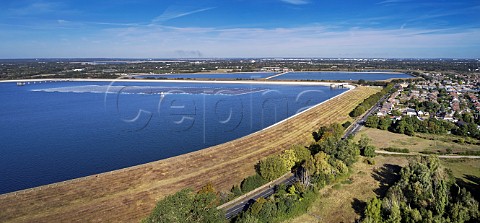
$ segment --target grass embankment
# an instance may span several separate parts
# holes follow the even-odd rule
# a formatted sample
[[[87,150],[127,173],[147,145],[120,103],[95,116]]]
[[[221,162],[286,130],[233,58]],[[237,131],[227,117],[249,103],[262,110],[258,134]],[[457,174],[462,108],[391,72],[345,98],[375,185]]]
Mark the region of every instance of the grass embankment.
[[[363,127],[356,137],[360,137],[363,133],[372,139],[372,144],[378,149],[391,148],[408,149],[412,153],[417,153],[422,152],[444,154],[442,153],[447,153],[447,149],[451,149],[451,153],[459,153],[467,151],[480,151],[480,145],[464,143],[456,143],[460,137],[455,136],[445,135],[423,134],[416,134],[419,136],[409,136],[402,134],[394,133],[383,130]]]
[[[349,178],[336,183],[321,190],[319,194],[320,196],[313,204],[306,213],[288,222],[296,222],[300,223],[307,222],[323,222],[327,223],[334,222],[353,222],[361,217],[367,201],[376,196],[381,195],[386,192],[387,185],[392,184],[395,180],[400,167],[405,166],[408,162],[407,158],[402,157],[382,156],[375,157],[376,165],[369,165],[360,160],[354,164],[352,173]]]
[[[158,199],[187,187],[197,189],[211,182],[217,190],[229,190],[233,184],[238,184],[246,177],[254,173],[254,166],[259,160],[272,154],[276,154],[288,148],[292,145],[312,141],[311,132],[322,126],[332,123],[341,123],[350,120],[348,113],[367,97],[379,91],[379,89],[364,87],[358,87],[348,92],[276,126],[230,142],[199,151],[159,161],[120,170],[56,184],[41,187],[30,190],[0,196],[0,222],[70,222],[74,221],[91,222],[126,222],[138,222],[150,212]]]

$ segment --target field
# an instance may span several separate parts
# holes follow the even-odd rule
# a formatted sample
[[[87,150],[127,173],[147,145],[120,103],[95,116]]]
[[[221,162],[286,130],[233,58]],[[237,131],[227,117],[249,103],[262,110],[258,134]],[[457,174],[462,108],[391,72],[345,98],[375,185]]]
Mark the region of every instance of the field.
[[[254,165],[261,159],[269,155],[278,153],[294,144],[305,144],[311,141],[311,132],[317,130],[320,126],[335,122],[341,123],[352,119],[347,115],[358,104],[370,95],[379,92],[378,88],[358,87],[276,126],[236,140],[195,152],[163,160],[124,169],[45,186],[0,196],[0,222],[71,222],[75,221],[88,222],[137,222],[150,212],[159,198],[187,187],[197,189],[208,183],[212,183],[217,190],[229,190],[233,184],[237,184],[245,177],[254,173]]]
[[[455,136],[445,136],[429,134],[418,134],[419,137],[413,137],[402,134],[393,133],[388,131],[364,127],[359,133],[356,137],[359,138],[362,134],[366,134],[370,138],[372,139],[372,143],[377,149],[381,149],[389,147],[402,148],[407,148],[411,152],[421,152],[426,151],[436,153],[445,153],[447,149],[451,149],[453,153],[457,152],[474,151],[480,151],[480,146],[471,144],[463,143],[463,144],[452,142],[459,138]]]
[[[465,159],[457,160],[449,160],[445,159],[441,161],[442,165],[450,169],[457,180],[457,182],[460,186],[465,187],[470,190],[477,200],[480,200],[480,160]]]
[[[375,157],[376,165],[368,165],[360,161],[354,164],[353,172],[349,178],[324,188],[320,192],[320,198],[316,200],[306,213],[290,221],[291,223],[316,222],[328,223],[333,222],[354,222],[361,217],[367,201],[376,196],[383,195],[388,187],[396,180],[397,174],[401,167],[408,163],[408,159],[403,157],[383,156]]]

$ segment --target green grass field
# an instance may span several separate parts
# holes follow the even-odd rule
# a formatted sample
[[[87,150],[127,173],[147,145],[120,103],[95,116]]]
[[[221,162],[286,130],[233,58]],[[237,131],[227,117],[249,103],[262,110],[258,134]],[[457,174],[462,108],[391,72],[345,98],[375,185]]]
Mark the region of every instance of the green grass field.
[[[455,159],[445,159],[440,161],[443,165],[451,170],[459,185],[466,188],[470,190],[470,192],[474,195],[477,200],[480,200],[480,160],[476,159],[459,159],[461,160]]]
[[[398,148],[406,148],[410,150],[410,152],[421,152],[446,153],[448,148],[454,153],[469,151],[480,151],[480,147],[479,145],[464,143],[455,143],[461,137],[449,135],[420,134],[414,137],[390,132],[383,130],[363,127],[361,131],[355,136],[358,140],[362,134],[365,134],[372,139],[372,144],[379,149],[391,147]],[[475,142],[479,140],[474,140]]]

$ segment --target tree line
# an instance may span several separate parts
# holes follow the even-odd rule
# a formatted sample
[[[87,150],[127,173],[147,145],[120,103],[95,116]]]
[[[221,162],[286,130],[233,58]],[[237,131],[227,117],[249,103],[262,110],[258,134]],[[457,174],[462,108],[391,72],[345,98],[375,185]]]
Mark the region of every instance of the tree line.
[[[383,130],[387,130],[396,133],[405,134],[410,136],[414,136],[416,132],[422,133],[439,134],[445,134],[449,133],[464,137],[470,137],[480,139],[480,132],[471,114],[467,113],[460,116],[460,121],[455,124],[451,122],[434,118],[430,118],[423,120],[421,120],[414,116],[401,116],[401,120],[393,120],[388,117],[378,117],[374,115],[368,117],[364,125],[371,128],[377,128]]]
[[[373,106],[385,95],[393,93],[394,90],[395,92],[394,83],[389,83],[388,85],[384,87],[381,91],[377,93],[372,95],[366,99],[361,103],[353,110],[351,111],[349,115],[354,118],[359,116],[366,112],[367,110]]]

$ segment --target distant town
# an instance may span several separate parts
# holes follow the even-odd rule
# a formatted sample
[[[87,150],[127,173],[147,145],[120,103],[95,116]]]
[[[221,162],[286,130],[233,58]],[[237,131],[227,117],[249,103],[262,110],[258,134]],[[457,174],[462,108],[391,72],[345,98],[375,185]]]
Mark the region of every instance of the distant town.
[[[418,75],[420,71],[426,71],[425,77],[430,77],[440,81],[451,76],[452,81],[468,74],[467,84],[471,85],[477,83],[480,66],[480,59],[372,59],[312,58],[242,58],[240,59],[8,59],[0,60],[0,79],[6,80],[11,79],[44,78],[112,78],[127,77],[133,74],[161,74],[210,72],[217,73],[242,72],[273,72],[296,71],[399,71]]]

